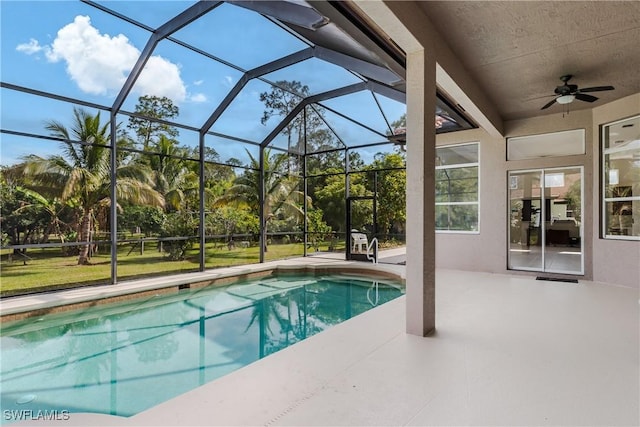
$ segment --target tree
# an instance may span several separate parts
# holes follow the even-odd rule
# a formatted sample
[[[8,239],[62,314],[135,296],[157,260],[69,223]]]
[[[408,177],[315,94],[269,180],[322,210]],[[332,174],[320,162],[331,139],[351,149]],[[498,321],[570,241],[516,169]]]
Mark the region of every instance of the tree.
[[[48,198],[33,190],[28,189],[14,177],[15,168],[3,168],[0,174],[0,204],[1,208],[0,227],[3,238],[3,244],[18,245],[22,244],[47,242],[50,234],[55,232],[64,241],[64,235],[69,229],[63,217],[68,216],[68,207],[57,198]],[[14,249],[14,253],[24,253],[27,249]]]
[[[275,85],[270,92],[264,92],[260,94],[260,101],[266,105],[260,122],[264,125],[275,115],[283,118],[293,111],[302,100],[310,95],[309,87],[298,81],[285,81],[277,81]],[[287,138],[287,150],[302,154],[305,153],[304,141],[305,131],[309,136],[323,123],[318,114],[306,114],[302,112],[286,124],[282,132]]]
[[[139,96],[138,103],[135,108],[135,113],[145,117],[134,116],[130,116],[127,127],[134,131],[139,141],[142,145],[142,149],[147,151],[152,142],[155,141],[162,135],[169,138],[176,138],[180,132],[174,127],[156,120],[162,120],[173,119],[179,115],[179,108],[173,104],[172,100],[166,97],[161,97],[149,95]]]
[[[306,156],[306,168],[307,176],[319,176],[324,175],[330,172],[333,173],[344,173],[345,167],[345,156],[344,151],[329,151],[331,152],[320,153]],[[359,154],[353,152],[350,154]]]
[[[406,118],[406,114],[407,113],[403,114],[396,120],[391,123],[391,128],[393,129],[394,133],[399,133],[406,132],[406,125],[407,127]]]
[[[307,228],[309,235],[309,239],[312,245],[317,251],[319,248],[319,243],[331,235],[332,229],[323,219],[323,212],[319,209],[308,209],[307,214]]]
[[[315,191],[314,203],[317,209],[321,209],[324,214],[324,220],[332,229],[342,233],[347,233],[345,220],[346,216],[346,202],[345,179],[344,175],[332,175],[327,176],[325,185],[321,188],[316,188]],[[349,190],[351,196],[361,196],[372,195],[365,186],[362,174],[352,174],[350,177],[350,185]],[[354,205],[351,213],[353,223],[363,224],[367,222],[367,218],[372,218],[372,212],[368,204],[361,203]]]
[[[196,201],[199,187],[198,172],[190,169],[187,165],[194,162],[190,162],[182,159],[186,154],[186,150],[182,148],[178,147],[176,140],[168,138],[166,135],[162,134],[154,144],[156,154],[152,154],[146,157],[149,166],[151,170],[154,187],[165,198],[165,209],[168,211],[177,211],[187,207],[187,201],[190,196],[196,206],[192,206],[194,209],[197,205]]]
[[[399,134],[406,133],[406,127],[407,125],[406,118],[407,120],[406,113],[399,116],[401,117],[390,124],[394,134]],[[444,112],[440,111],[436,113],[434,125],[436,130],[441,128],[447,121],[453,120],[447,116]]]
[[[207,235],[219,235],[230,236],[234,234],[257,234],[259,231],[259,221],[256,215],[246,207],[230,206],[222,206],[207,214],[205,227]]]
[[[264,200],[263,209],[264,221],[263,226],[266,233],[269,223],[277,218],[296,218],[301,219],[303,215],[303,207],[304,193],[296,189],[300,179],[281,173],[288,158],[287,154],[271,155],[271,151],[265,148],[263,161],[264,179]],[[235,179],[233,184],[226,193],[215,202],[217,206],[233,205],[242,207],[247,206],[252,212],[259,213],[260,205],[259,198],[260,176],[260,163],[247,151],[250,158],[250,169],[246,171]]]
[[[405,229],[406,217],[406,180],[405,159],[403,154],[399,153],[388,153],[382,154],[380,153],[375,156],[374,162],[367,168],[377,175],[376,183],[377,203],[377,223],[378,229],[381,234],[385,235],[391,232],[399,232]]]
[[[328,127],[324,126],[324,108],[311,105],[308,106],[304,116],[305,120],[306,140],[307,145],[306,150],[307,154],[336,149],[343,148],[344,146],[335,133]],[[326,157],[331,157],[333,161],[339,162],[343,159],[342,152],[334,151],[330,153],[324,153]]]
[[[571,184],[564,197],[567,202],[567,209],[573,211],[573,216],[576,220],[580,222],[582,217],[581,212],[581,193],[582,195],[581,186],[581,180],[577,180]]]
[[[184,210],[168,214],[160,232],[160,237],[167,238],[180,237],[180,239],[170,240],[166,241],[163,246],[167,252],[170,259],[175,261],[185,259],[188,250],[192,248],[195,241],[193,236],[197,234],[198,224],[198,220],[197,216],[190,212]]]
[[[210,147],[204,147],[204,174],[205,196],[207,196],[207,204],[218,197],[222,196],[231,185],[235,175],[232,165],[226,165],[218,164],[220,157],[216,150]],[[197,175],[199,175],[199,165],[194,162],[188,162],[188,168]],[[199,158],[199,148],[195,147],[188,150],[190,158]],[[242,165],[240,161],[236,159],[240,166]]]
[[[62,243],[64,243],[65,234],[69,226],[60,217],[67,206],[57,198],[49,199],[34,191],[24,188],[18,187],[15,191],[23,196],[22,206],[16,209],[13,213],[21,215],[23,211],[31,211],[39,217],[44,219],[45,223],[38,243],[44,243],[48,241],[51,234],[54,233],[60,238]]]
[[[99,112],[93,115],[81,108],[73,108],[73,125],[69,130],[61,122],[51,121],[46,124],[46,129],[55,137],[63,140],[61,146],[64,155],[55,155],[45,158],[35,155],[26,156],[23,163],[17,166],[29,188],[34,189],[42,194],[58,197],[63,202],[72,202],[80,210],[80,242],[91,242],[96,210],[108,208],[111,204],[110,191],[111,180],[110,171],[110,151],[107,146],[110,142],[109,123],[102,124]],[[149,169],[138,164],[117,165],[115,186],[118,200],[139,204],[164,206],[163,196],[153,189]],[[88,264],[89,256],[89,244],[81,246],[78,264]]]
[[[146,236],[156,235],[160,233],[166,220],[166,215],[163,209],[159,207],[132,205],[123,206],[122,212],[118,213],[118,226],[119,230],[130,230],[132,233],[138,230]]]

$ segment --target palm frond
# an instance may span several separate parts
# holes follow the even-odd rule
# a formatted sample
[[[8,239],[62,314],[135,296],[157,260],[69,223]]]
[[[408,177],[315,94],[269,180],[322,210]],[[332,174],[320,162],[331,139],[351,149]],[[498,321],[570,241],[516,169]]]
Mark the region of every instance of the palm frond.
[[[175,188],[170,190],[164,194],[166,205],[173,207],[176,210],[180,210],[183,204],[185,199],[185,195],[183,191],[177,188]]]
[[[164,197],[149,185],[130,178],[123,178],[116,181],[116,196],[119,201],[124,201],[136,204],[140,204],[159,207],[165,207],[165,201]]]

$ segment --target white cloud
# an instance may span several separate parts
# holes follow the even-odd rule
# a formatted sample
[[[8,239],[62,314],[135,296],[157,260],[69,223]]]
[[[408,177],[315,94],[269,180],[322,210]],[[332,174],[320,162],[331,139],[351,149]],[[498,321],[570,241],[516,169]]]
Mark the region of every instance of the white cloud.
[[[199,103],[208,101],[207,100],[207,96],[201,93],[198,93],[190,96],[190,101]]]
[[[232,87],[234,83],[234,81],[233,77],[229,76],[224,76],[224,80],[223,83],[227,85],[225,86]]]
[[[136,83],[135,90],[141,94],[145,94],[161,96],[165,96],[176,102],[184,101],[186,97],[186,88],[180,76],[180,70],[177,65],[159,56],[151,56]]]
[[[197,86],[201,85],[204,81],[205,80],[196,80],[198,81],[194,81],[193,84]]]
[[[23,52],[29,55],[39,52],[46,48],[43,48],[45,47],[39,45],[39,42],[35,39],[31,38],[28,43],[23,43],[18,45],[16,48],[17,51]]]
[[[113,94],[119,91],[126,80],[128,74],[133,67],[141,53],[129,40],[125,35],[121,34],[112,37],[108,34],[101,34],[99,30],[91,25],[90,17],[78,15],[73,22],[61,28],[51,46],[40,46],[37,40],[32,39],[29,43],[19,45],[17,49],[29,54],[41,50],[45,51],[47,59],[52,62],[64,61],[69,75],[82,91],[92,94],[101,95]],[[180,69],[177,65],[166,59],[156,55],[150,57],[134,88],[135,92],[141,95],[167,96],[177,103],[186,100],[186,89],[180,75]]]

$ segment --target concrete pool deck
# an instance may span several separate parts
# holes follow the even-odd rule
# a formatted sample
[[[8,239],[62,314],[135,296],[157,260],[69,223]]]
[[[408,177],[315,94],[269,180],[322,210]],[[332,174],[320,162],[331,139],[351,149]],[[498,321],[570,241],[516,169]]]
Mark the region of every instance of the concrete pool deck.
[[[639,318],[638,290],[586,281],[577,284],[537,281],[531,277],[445,270],[437,270],[437,331],[432,337],[423,338],[405,334],[405,297],[401,297],[196,389],[128,418],[89,414],[72,414],[68,421],[18,423],[13,425],[154,426],[224,425],[231,426],[261,426],[504,425],[640,425]],[[322,257],[286,261],[323,264],[336,262]],[[405,266],[384,265],[380,268],[401,269]]]

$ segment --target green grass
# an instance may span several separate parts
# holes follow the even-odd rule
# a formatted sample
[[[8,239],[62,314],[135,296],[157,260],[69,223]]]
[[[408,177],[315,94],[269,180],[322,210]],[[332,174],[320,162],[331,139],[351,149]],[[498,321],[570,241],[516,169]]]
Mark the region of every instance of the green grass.
[[[5,296],[40,291],[110,283],[111,264],[108,247],[101,247],[98,253],[91,257],[91,265],[77,265],[77,256],[64,256],[59,248],[32,249],[26,253],[31,259],[24,264],[23,260],[16,256],[10,256],[11,251],[5,250],[0,253],[0,295]],[[131,244],[123,244],[118,247],[118,280],[173,274],[199,270],[199,246],[195,245],[187,254],[184,260],[172,261],[163,253],[158,251],[157,242],[147,242],[142,255],[138,246],[132,251]],[[245,265],[259,262],[259,246],[244,248],[237,246],[230,250],[225,246],[207,243],[205,255],[205,269],[212,269],[236,265]],[[269,245],[264,260],[274,260],[303,255],[303,244],[299,243]],[[327,250],[329,244],[325,243],[320,246],[320,250]]]

